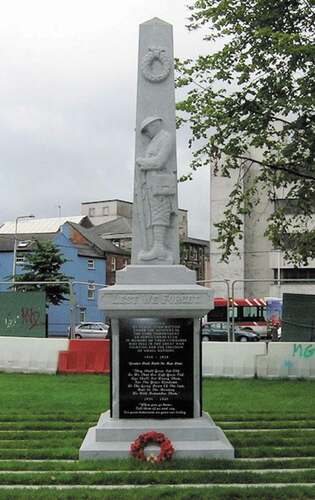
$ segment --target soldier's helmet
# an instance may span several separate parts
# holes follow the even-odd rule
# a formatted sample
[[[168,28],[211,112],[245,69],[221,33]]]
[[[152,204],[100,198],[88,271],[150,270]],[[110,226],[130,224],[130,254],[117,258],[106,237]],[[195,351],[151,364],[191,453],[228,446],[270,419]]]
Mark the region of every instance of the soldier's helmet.
[[[157,116],[152,116],[144,119],[141,125],[140,131],[142,132],[140,133],[144,132],[144,131],[148,125],[156,121],[162,121],[162,118]]]

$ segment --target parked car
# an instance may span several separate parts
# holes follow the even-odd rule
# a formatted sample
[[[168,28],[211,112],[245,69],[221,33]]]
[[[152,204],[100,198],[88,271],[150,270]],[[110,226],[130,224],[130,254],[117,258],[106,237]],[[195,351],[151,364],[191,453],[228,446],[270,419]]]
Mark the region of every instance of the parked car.
[[[99,338],[103,339],[108,336],[109,328],[107,324],[100,322],[83,322],[78,325],[75,328],[74,334],[74,338],[79,339],[84,338],[82,339],[93,338]]]
[[[227,323],[223,322],[212,322],[210,323],[206,323],[202,326],[201,335],[202,341],[228,341],[228,334]],[[234,331],[235,333],[235,340],[241,342],[256,342],[260,340],[259,335],[250,331],[236,327]]]

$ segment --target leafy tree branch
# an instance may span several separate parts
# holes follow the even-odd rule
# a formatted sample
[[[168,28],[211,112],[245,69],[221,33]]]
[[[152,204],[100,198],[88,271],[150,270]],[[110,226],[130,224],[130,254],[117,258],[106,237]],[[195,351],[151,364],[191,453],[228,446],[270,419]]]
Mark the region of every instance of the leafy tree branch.
[[[315,80],[314,59],[314,30],[315,20],[314,9],[310,3],[302,0],[275,0],[271,2],[259,0],[196,0],[190,4],[190,19],[188,30],[203,28],[205,42],[209,47],[208,54],[176,63],[178,75],[177,86],[186,89],[186,97],[176,105],[179,113],[178,126],[187,126],[190,130],[189,146],[192,152],[191,171],[180,180],[192,179],[194,171],[202,167],[211,168],[214,174],[228,177],[235,176],[234,172],[241,171],[243,176],[237,176],[239,182],[232,191],[221,221],[217,223],[218,237],[224,261],[237,250],[237,242],[242,236],[244,215],[250,217],[250,212],[261,196],[268,196],[275,209],[267,223],[265,236],[270,239],[275,247],[284,250],[286,258],[297,264],[304,263],[315,256],[312,217],[315,212],[315,147],[314,134],[315,124],[314,101]],[[275,203],[280,196],[295,203],[295,214],[280,212]],[[251,165],[255,172],[255,190],[247,186],[244,174],[244,162]],[[303,228],[303,238],[295,236],[301,232],[298,227]],[[218,51],[215,44],[220,39]],[[290,246],[287,241],[292,234]]]

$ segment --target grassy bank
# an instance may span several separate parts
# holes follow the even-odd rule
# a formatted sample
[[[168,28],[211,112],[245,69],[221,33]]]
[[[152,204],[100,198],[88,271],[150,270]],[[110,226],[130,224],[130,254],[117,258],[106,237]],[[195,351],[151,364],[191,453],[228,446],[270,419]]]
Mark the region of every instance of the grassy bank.
[[[179,460],[175,458],[158,466],[148,463],[139,462],[134,459],[78,462],[78,450],[88,428],[96,423],[100,413],[109,407],[109,377],[101,375],[44,375],[0,374],[0,391],[2,403],[0,407],[0,499],[117,499],[214,499],[253,499],[259,496],[261,500],[286,499],[315,499],[315,383],[307,381],[205,379],[203,385],[204,408],[223,429],[235,448],[236,461],[199,459],[191,460]]]
[[[67,421],[80,423],[80,417],[87,418],[107,409],[109,405],[109,377],[101,375],[41,375],[7,374],[1,373],[0,378],[0,392],[6,403],[0,415],[1,419],[13,413],[21,420],[20,409],[27,415],[31,414],[36,415],[37,410],[44,414],[51,415],[51,419],[59,422],[62,418]],[[310,419],[315,421],[315,383],[310,381],[239,379],[203,379],[203,402],[204,410],[209,412],[215,419],[222,420],[230,419],[237,416],[237,420],[252,418],[252,414],[258,414],[263,421],[265,417],[270,417],[270,411],[278,421],[282,417],[286,420],[291,416],[295,421],[295,417]]]

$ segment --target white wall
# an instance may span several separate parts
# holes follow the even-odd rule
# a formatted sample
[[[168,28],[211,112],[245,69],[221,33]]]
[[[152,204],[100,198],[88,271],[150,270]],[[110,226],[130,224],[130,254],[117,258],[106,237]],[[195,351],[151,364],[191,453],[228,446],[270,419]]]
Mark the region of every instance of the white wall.
[[[261,357],[257,360],[257,376],[261,378],[300,378],[315,379],[315,343],[299,342],[282,342],[278,343],[269,343],[268,355]]]
[[[19,337],[0,337],[0,371],[11,372],[42,373],[56,373],[58,361],[58,355],[59,351],[68,350],[68,339],[31,338]]]
[[[269,343],[268,353],[265,342],[252,343],[202,342],[202,376],[212,377],[252,378],[256,376],[260,378],[300,378],[315,379],[315,343],[297,343],[291,342]],[[68,349],[68,339],[25,338],[21,337],[0,337],[0,371],[11,372],[40,373],[57,373],[58,353]]]
[[[266,346],[265,342],[245,343],[238,342],[234,343],[222,342],[202,342],[202,372],[203,376],[218,377],[252,378],[256,376],[257,356],[265,355],[266,351]]]
[[[248,378],[257,376],[259,378],[298,378],[315,379],[315,343],[311,343],[303,342],[299,343],[289,342],[269,343],[268,348],[265,342],[251,343],[203,342],[202,347],[202,376],[217,377]]]

